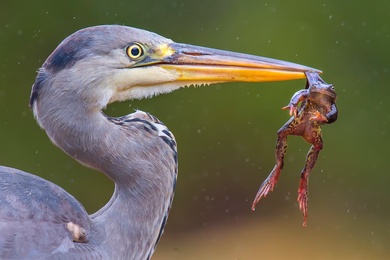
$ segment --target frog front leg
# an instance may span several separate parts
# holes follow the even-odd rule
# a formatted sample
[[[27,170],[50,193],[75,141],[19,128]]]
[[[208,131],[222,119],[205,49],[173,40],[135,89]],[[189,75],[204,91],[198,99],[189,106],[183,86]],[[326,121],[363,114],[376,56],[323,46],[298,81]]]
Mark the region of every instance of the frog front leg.
[[[286,153],[287,149],[287,137],[292,131],[296,126],[297,120],[296,122],[295,117],[292,117],[283,127],[279,129],[278,134],[275,151],[276,163],[273,169],[269,175],[266,179],[261,185],[257,193],[252,205],[252,210],[255,210],[255,207],[262,197],[266,197],[269,191],[273,191],[274,187],[277,182],[284,164],[284,157]]]
[[[312,145],[308,153],[306,158],[306,162],[304,168],[301,173],[301,177],[299,186],[298,191],[298,196],[297,200],[299,204],[299,207],[303,214],[303,226],[306,227],[308,215],[308,188],[309,176],[316,163],[319,153],[323,147],[323,143],[322,139],[321,128],[318,126],[315,130],[308,135],[303,136],[305,140],[312,144]]]
[[[303,101],[306,100],[309,94],[309,90],[307,89],[303,89],[296,92],[291,99],[289,104],[286,106],[281,108],[284,110],[289,110],[289,112],[290,116],[294,115],[294,117],[297,117],[298,111],[298,104]]]

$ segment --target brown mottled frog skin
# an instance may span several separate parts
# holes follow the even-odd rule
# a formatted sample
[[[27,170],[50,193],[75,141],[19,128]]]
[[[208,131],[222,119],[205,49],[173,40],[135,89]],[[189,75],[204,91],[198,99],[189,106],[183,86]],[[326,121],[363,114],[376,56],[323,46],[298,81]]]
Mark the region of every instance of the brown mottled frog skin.
[[[291,118],[279,129],[275,155],[276,155],[276,163],[273,169],[267,178],[262,184],[259,189],[252,206],[253,211],[256,205],[262,197],[265,197],[269,191],[272,191],[279,178],[283,165],[284,158],[287,148],[287,135],[296,135],[301,136],[312,145],[307,155],[305,166],[302,171],[298,192],[298,200],[299,206],[303,214],[303,226],[306,226],[308,214],[307,204],[308,200],[308,182],[310,173],[316,163],[320,151],[323,147],[323,143],[321,129],[321,125],[336,122],[338,113],[335,102],[337,97],[333,86],[323,81],[317,73],[306,72],[307,82],[306,89],[300,90],[293,95],[289,104],[281,109],[289,109]],[[301,106],[297,109],[300,102]]]

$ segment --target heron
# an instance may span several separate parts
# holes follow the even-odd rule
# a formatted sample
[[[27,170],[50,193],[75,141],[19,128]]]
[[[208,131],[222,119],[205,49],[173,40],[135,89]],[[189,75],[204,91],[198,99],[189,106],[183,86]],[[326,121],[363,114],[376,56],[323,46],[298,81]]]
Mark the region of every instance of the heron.
[[[82,29],[65,38],[49,56],[39,70],[31,91],[30,106],[38,123],[45,131],[53,143],[80,163],[103,173],[114,182],[115,186],[111,199],[98,211],[89,215],[80,202],[59,186],[33,174],[7,167],[0,167],[0,259],[150,259],[163,232],[173,200],[178,169],[177,145],[173,135],[164,124],[151,114],[138,110],[131,114],[117,118],[108,116],[102,112],[108,104],[121,101],[146,98],[178,89],[185,86],[195,86],[226,82],[256,82],[289,80],[305,78],[305,71],[321,72],[316,69],[293,63],[264,57],[178,43],[154,33],[121,25],[101,25]]]

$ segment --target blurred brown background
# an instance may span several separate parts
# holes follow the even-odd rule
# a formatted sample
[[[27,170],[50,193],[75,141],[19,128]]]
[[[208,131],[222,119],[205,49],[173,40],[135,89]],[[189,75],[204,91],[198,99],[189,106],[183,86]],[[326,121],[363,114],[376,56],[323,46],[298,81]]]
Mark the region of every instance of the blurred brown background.
[[[126,102],[112,105],[105,112],[110,115],[117,116],[128,114],[138,108],[151,113],[164,122],[176,136],[179,152],[179,178],[174,203],[164,236],[153,258],[158,260],[171,259],[390,259],[390,179],[389,168],[390,92],[389,88],[390,2],[385,0],[373,1],[276,1],[220,1],[189,0],[147,1],[8,1],[0,0],[0,163],[37,174],[58,184],[79,199],[91,213],[104,205],[111,195],[113,186],[104,176],[81,166],[50,143],[46,135],[36,124],[28,107],[29,93],[38,68],[64,37],[81,28],[101,24],[123,24],[153,31],[176,41],[288,60],[323,70],[324,81],[335,84],[338,95],[339,120],[334,124],[323,127],[325,145],[310,179],[310,195],[308,228],[302,228],[302,218],[296,200],[299,177],[309,146],[299,137],[289,138],[289,147],[282,176],[276,189],[251,212],[250,205],[260,184],[268,175],[274,164],[274,146],[277,131],[288,118],[288,113],[279,109],[287,104],[293,93],[305,86],[305,80],[274,83],[230,83],[198,88],[188,88],[147,100]]]

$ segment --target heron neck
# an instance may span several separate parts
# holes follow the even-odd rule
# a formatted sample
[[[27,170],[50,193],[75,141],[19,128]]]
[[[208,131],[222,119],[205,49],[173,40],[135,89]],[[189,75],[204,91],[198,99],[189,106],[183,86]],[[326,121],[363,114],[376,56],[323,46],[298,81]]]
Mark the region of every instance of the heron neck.
[[[105,252],[117,259],[144,259],[150,256],[164,226],[173,195],[176,178],[176,169],[173,157],[167,155],[171,150],[158,134],[151,131],[145,131],[145,126],[139,123],[122,122],[118,124],[106,117],[99,108],[89,107],[83,107],[81,102],[74,99],[69,99],[60,103],[64,106],[53,107],[53,104],[38,103],[36,108],[39,121],[53,142],[68,154],[83,164],[96,169],[104,173],[115,182],[115,191],[109,202],[101,209],[91,216],[97,230],[94,241],[106,241],[100,245]],[[51,98],[39,99],[48,102],[53,102]],[[50,106],[50,111],[44,108]]]

